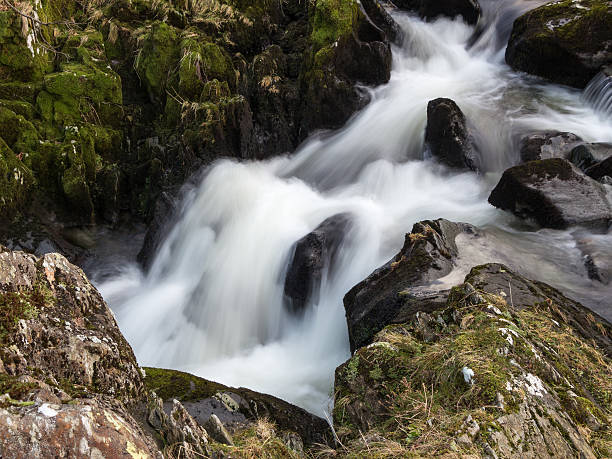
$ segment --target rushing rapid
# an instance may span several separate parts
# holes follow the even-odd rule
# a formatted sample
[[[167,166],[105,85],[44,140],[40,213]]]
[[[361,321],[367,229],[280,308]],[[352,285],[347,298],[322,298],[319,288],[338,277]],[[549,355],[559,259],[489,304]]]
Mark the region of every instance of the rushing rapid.
[[[469,267],[484,261],[506,261],[522,272],[554,285],[610,318],[605,299],[612,296],[611,288],[588,279],[577,240],[585,240],[611,260],[612,237],[551,230],[535,231],[488,204],[487,197],[504,169],[518,162],[518,138],[529,131],[551,129],[574,132],[587,141],[612,141],[611,116],[576,91],[512,72],[504,63],[504,50],[513,19],[527,8],[523,2],[483,2],[485,24],[476,31],[459,20],[440,19],[429,24],[407,14],[394,15],[404,33],[403,44],[394,48],[391,82],[378,88],[366,88],[372,101],[339,132],[314,134],[293,154],[266,161],[252,162],[218,161],[205,171],[198,186],[184,195],[182,214],[160,249],[149,273],[145,275],[133,264],[127,264],[119,275],[98,284],[142,365],[176,368],[230,385],[244,386],[281,397],[321,415],[327,408],[333,388],[334,369],[349,357],[348,335],[342,300],[346,292],[400,250],[405,233],[419,220],[439,217],[472,223],[486,229],[487,235],[477,246],[460,245],[459,265],[446,281],[459,282]],[[304,317],[297,319],[285,310],[283,294],[284,279],[295,243],[329,217],[339,213],[351,213],[354,222],[339,252],[336,268],[323,279],[316,304],[310,304]],[[483,174],[450,171],[430,160],[423,146],[427,102],[438,97],[451,97],[461,107],[476,133]]]

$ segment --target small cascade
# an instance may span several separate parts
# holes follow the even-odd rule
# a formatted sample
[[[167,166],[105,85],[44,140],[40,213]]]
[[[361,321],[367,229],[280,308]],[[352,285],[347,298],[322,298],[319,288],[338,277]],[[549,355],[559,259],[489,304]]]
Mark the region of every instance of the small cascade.
[[[612,118],[612,69],[606,69],[595,76],[588,84],[583,93],[583,97],[586,102],[597,111],[603,114],[604,116]]]

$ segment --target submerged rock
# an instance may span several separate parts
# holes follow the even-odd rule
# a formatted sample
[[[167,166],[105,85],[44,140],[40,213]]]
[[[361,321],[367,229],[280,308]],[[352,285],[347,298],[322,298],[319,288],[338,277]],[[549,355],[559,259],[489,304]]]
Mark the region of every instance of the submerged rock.
[[[600,0],[563,0],[549,3],[524,14],[515,21],[506,52],[506,62],[515,69],[540,76],[556,83],[582,88],[606,65],[612,60],[612,11],[607,2]]]
[[[338,214],[325,220],[314,230],[298,241],[294,247],[292,256],[285,280],[284,293],[288,301],[288,307],[294,313],[303,313],[310,299],[314,302],[318,301],[318,294],[324,270],[332,271],[337,251],[342,243],[351,223],[349,214]]]
[[[428,220],[414,224],[411,233],[406,235],[404,246],[394,258],[351,289],[344,298],[351,350],[353,351],[368,343],[378,331],[390,324],[403,322],[419,311],[427,311],[439,308],[445,297],[435,286],[428,288],[434,281],[450,273],[454,265],[453,261],[458,253],[454,238],[461,233],[472,233],[476,230],[470,225],[450,222],[443,219],[432,221]]]
[[[334,427],[344,447],[356,456],[370,454],[374,448],[393,448],[394,457],[409,457],[417,444],[419,456],[428,457],[450,454],[511,458],[533,457],[544,458],[579,456],[593,458],[610,449],[609,398],[612,357],[611,324],[546,284],[529,280],[498,263],[473,267],[463,283],[453,288],[438,309],[432,311],[427,303],[422,305],[422,312],[403,323],[386,327],[375,336],[372,344],[358,349],[350,359],[336,370],[335,383]],[[431,331],[431,335],[423,335],[424,326]]]
[[[468,128],[465,116],[455,102],[450,99],[439,98],[429,102],[427,109],[427,122],[425,134],[425,142],[434,157],[447,166],[462,169],[478,170],[478,159],[475,145]]]
[[[603,186],[581,173],[576,167],[564,159],[555,158],[538,161],[532,161],[506,170],[488,199],[491,204],[502,209],[510,211],[523,218],[531,218],[544,227],[562,229],[570,226],[579,225],[606,232],[612,220],[612,211]]]
[[[466,23],[473,25],[477,23],[481,14],[481,9],[479,3],[475,0],[393,0],[393,2],[398,8],[416,12],[419,16],[428,20],[433,20],[441,16],[453,18],[460,15]]]

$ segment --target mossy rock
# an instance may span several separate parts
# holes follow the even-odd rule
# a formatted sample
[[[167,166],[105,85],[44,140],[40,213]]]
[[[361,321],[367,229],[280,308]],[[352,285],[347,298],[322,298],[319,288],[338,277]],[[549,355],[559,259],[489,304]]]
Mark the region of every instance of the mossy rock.
[[[39,37],[21,17],[12,10],[0,11],[0,64],[1,68],[0,77],[9,80],[27,82],[40,80],[44,74],[52,69],[53,58],[39,42]]]
[[[312,27],[311,39],[316,50],[334,43],[341,37],[352,33],[354,28],[362,14],[360,10],[358,2],[354,0],[316,0],[313,4],[313,9],[311,15],[311,29]]]
[[[30,188],[34,182],[31,171],[20,161],[4,140],[0,136],[0,216],[5,218],[13,213],[26,200]]]
[[[554,82],[582,88],[612,59],[612,6],[604,0],[562,0],[549,3],[526,13],[515,21],[506,52],[506,60],[513,68],[546,78]]]
[[[176,29],[162,22],[156,22],[146,28],[138,38],[139,44],[139,50],[134,65],[137,72],[140,78],[148,90],[151,100],[159,104],[163,104],[167,98],[165,93],[170,72],[173,70],[178,62],[180,49],[179,47],[178,36]]]
[[[0,103],[0,132],[7,144],[18,153],[27,153],[36,148],[39,140],[39,135],[34,125],[22,116],[9,109],[4,107]]]

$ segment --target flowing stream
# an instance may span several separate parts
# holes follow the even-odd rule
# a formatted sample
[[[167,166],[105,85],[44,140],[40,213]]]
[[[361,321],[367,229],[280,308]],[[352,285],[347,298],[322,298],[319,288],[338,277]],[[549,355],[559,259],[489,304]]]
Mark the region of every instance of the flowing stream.
[[[475,39],[475,30],[459,20],[440,19],[429,24],[404,13],[394,15],[406,35],[402,45],[394,47],[391,82],[378,88],[366,88],[372,101],[339,131],[313,135],[293,155],[255,162],[219,161],[206,170],[198,186],[185,194],[181,217],[161,247],[147,276],[134,264],[126,264],[118,275],[97,284],[116,314],[120,326],[142,365],[180,369],[233,386],[244,386],[280,397],[322,415],[328,409],[333,389],[334,369],[349,357],[348,335],[342,300],[348,290],[397,253],[415,221],[439,217],[472,223],[486,229],[487,235],[477,246],[462,246],[458,267],[446,280],[459,283],[471,265],[502,259],[523,273],[552,284],[610,318],[611,287],[588,279],[577,240],[587,241],[604,259],[612,259],[612,236],[580,234],[570,231],[535,230],[487,204],[487,197],[504,169],[518,162],[518,140],[522,134],[535,130],[552,129],[574,132],[589,141],[612,141],[612,117],[576,91],[515,73],[504,64],[504,49],[514,18],[538,2],[488,1],[483,1],[484,23]],[[324,277],[316,304],[310,304],[304,317],[298,320],[286,312],[283,302],[284,278],[295,242],[318,226],[324,219],[342,212],[350,213],[355,221],[338,254],[335,270]],[[475,128],[484,174],[450,171],[430,160],[423,146],[427,102],[440,96],[454,99]]]

